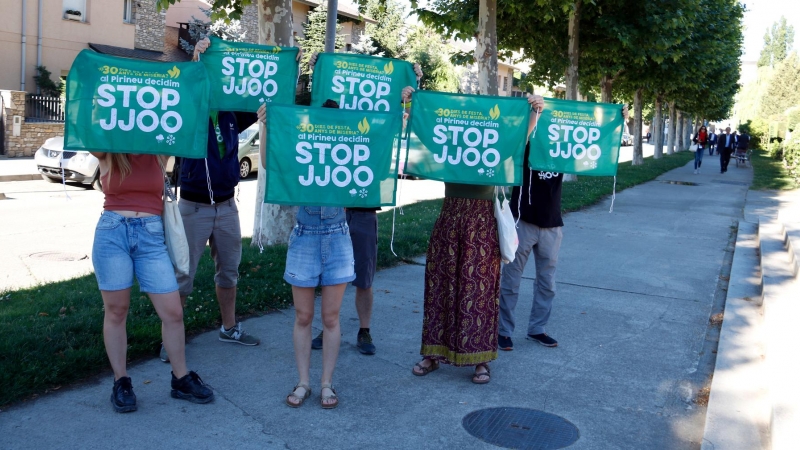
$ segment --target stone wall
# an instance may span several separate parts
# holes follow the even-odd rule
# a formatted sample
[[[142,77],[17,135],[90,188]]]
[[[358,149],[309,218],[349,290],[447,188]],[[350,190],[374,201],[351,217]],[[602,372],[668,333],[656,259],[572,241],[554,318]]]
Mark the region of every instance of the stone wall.
[[[139,0],[137,4],[135,15],[135,24],[136,30],[134,44],[135,48],[162,52],[164,49],[164,38],[166,22],[166,9],[160,12],[156,9],[156,0]]]
[[[3,109],[5,128],[5,154],[9,157],[33,156],[37,149],[49,138],[64,135],[64,123],[25,122],[25,92],[19,91],[8,91],[2,90],[0,94],[3,98],[4,111]],[[23,117],[19,136],[13,136],[13,118],[16,115]]]

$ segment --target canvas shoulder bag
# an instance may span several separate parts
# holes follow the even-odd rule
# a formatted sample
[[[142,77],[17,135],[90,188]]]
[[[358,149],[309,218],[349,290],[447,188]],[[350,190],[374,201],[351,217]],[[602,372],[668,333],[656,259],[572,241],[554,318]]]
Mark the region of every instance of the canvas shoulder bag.
[[[509,205],[508,199],[502,189],[495,187],[494,214],[497,221],[501,258],[503,262],[507,264],[514,261],[516,252],[519,244],[515,221]]]
[[[189,275],[189,248],[187,239],[175,192],[173,191],[160,157],[158,156],[164,178],[164,203],[162,217],[165,233],[165,242],[169,256],[177,274],[184,275]]]

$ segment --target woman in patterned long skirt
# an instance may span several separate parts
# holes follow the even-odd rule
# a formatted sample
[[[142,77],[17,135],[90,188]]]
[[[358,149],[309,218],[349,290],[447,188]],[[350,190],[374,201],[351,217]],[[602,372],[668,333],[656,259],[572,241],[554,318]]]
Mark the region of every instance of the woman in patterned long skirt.
[[[490,380],[489,362],[497,358],[497,337],[499,306],[500,256],[497,225],[493,210],[494,187],[446,183],[444,203],[432,233],[427,253],[425,278],[424,307],[421,354],[424,358],[411,369],[414,375],[423,376],[439,368],[439,363],[476,367],[472,380],[475,384],[487,384]],[[532,108],[540,111],[544,105],[542,96],[531,96],[527,99]],[[528,134],[532,131],[538,116],[532,114]]]

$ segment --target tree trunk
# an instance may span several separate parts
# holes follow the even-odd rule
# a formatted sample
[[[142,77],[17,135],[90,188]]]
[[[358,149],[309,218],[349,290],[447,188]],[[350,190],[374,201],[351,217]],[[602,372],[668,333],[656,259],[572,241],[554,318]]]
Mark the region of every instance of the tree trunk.
[[[677,128],[676,133],[677,143],[676,148],[676,152],[679,152],[685,150],[684,137],[684,130],[685,122],[684,113],[678,109],[677,114],[677,122],[676,124]]]
[[[613,101],[612,93],[613,79],[608,75],[604,75],[601,80],[601,102],[606,103],[612,103]]]
[[[686,149],[689,149],[691,145],[691,140],[692,136],[698,128],[693,128],[693,124],[694,120],[693,118],[687,115],[686,120],[686,124],[684,128],[684,141],[686,145]]]
[[[633,154],[632,165],[642,165],[643,163],[642,123],[642,106],[643,102],[642,97],[643,93],[641,88],[635,91],[633,109],[634,107],[633,143]]]
[[[656,96],[654,108],[654,116],[651,127],[651,139],[653,139],[654,147],[654,159],[660,159],[663,155],[664,131],[663,109],[661,96]]]
[[[265,171],[262,165],[258,174],[254,227],[252,245],[271,245],[287,243],[291,231],[295,223],[296,208],[291,206],[268,204],[264,203],[265,181]],[[289,47],[294,45],[293,36],[292,0],[258,0],[258,18],[259,44],[283,46]],[[260,126],[259,143],[264,149],[266,144],[266,132],[264,124]]]
[[[479,24],[475,54],[478,67],[479,88],[482,95],[498,95],[498,76],[496,18],[497,16],[497,0],[480,0],[479,7]]]
[[[566,74],[566,100],[579,100],[578,86],[579,48],[579,42],[580,20],[582,4],[582,0],[577,0],[570,14],[568,28],[569,38],[568,51],[569,65]]]
[[[674,154],[675,150],[676,136],[676,129],[677,111],[675,107],[675,101],[669,101],[669,118],[667,144],[667,154],[670,155]]]

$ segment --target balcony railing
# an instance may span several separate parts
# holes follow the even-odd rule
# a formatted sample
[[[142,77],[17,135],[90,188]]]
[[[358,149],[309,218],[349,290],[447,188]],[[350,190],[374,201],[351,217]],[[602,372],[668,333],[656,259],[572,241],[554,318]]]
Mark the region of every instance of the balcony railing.
[[[51,97],[36,95],[26,95],[26,103],[25,118],[26,122],[64,122],[65,116],[64,99],[61,97]]]

